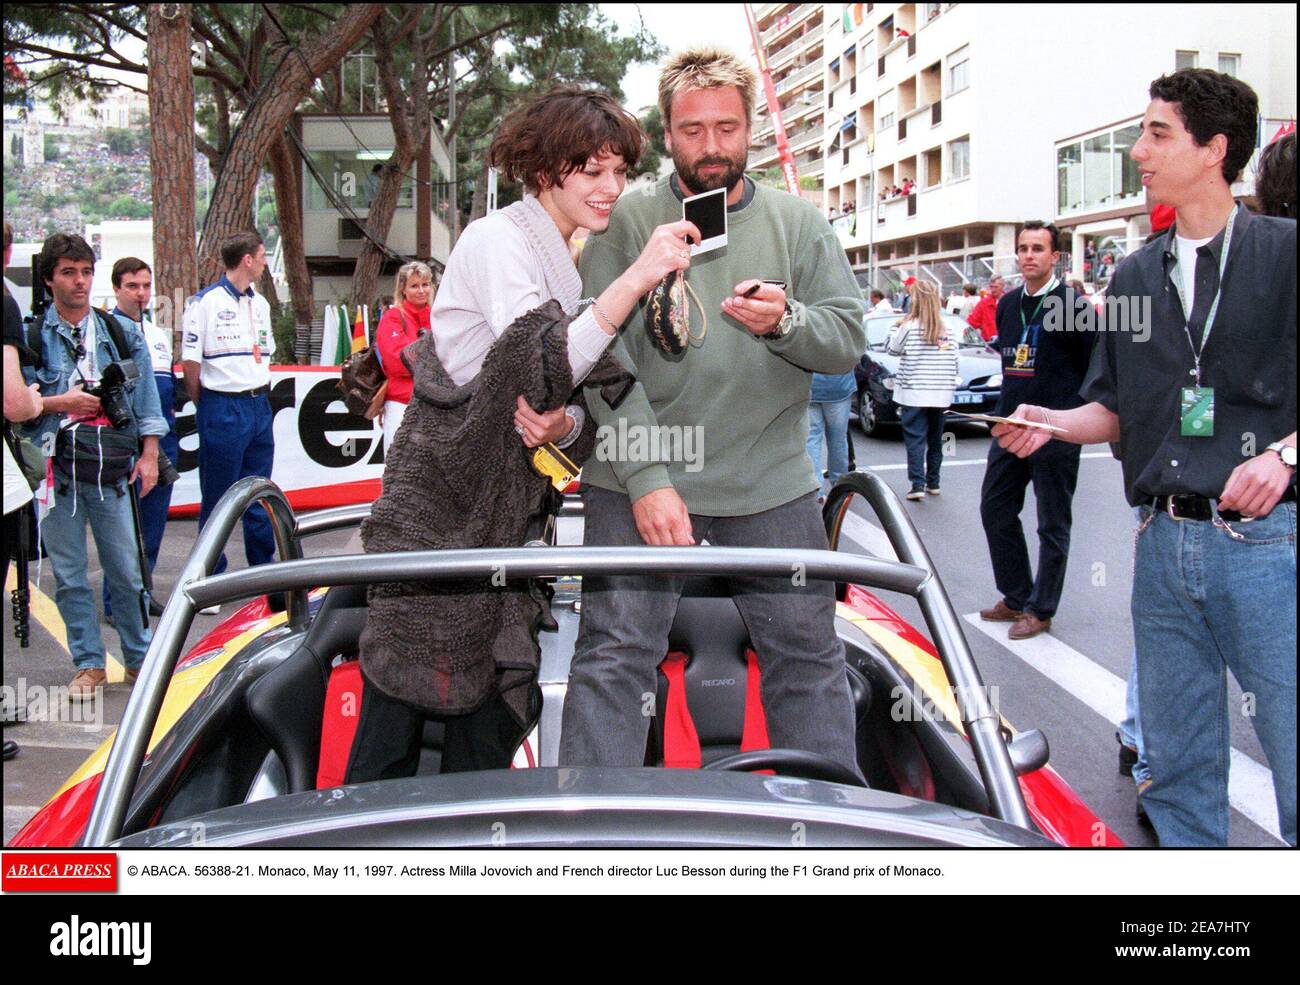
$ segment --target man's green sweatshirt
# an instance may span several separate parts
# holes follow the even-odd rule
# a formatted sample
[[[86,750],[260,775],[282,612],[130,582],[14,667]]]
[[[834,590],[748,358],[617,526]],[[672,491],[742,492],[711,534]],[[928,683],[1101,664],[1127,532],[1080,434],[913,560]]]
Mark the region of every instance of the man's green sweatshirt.
[[[679,356],[669,356],[654,345],[644,318],[644,305],[632,311],[613,346],[617,356],[639,379],[618,410],[611,409],[596,390],[587,390],[587,402],[599,426],[596,453],[584,464],[583,482],[628,494],[633,501],[659,488],[674,486],[693,515],[744,516],[780,506],[818,488],[806,450],[811,373],[841,374],[853,368],[866,348],[861,296],[839,239],[814,205],[784,192],[758,185],[749,204],[728,216],[728,246],[693,258],[686,278],[704,306],[691,305],[691,334],[708,333]],[[606,232],[589,237],[579,264],[586,296],[598,296],[636,260],[655,227],[682,219],[682,206],[665,179],[619,200]],[[741,281],[755,278],[785,281],[794,317],[793,329],[779,340],[761,340],[721,311],[721,303]]]

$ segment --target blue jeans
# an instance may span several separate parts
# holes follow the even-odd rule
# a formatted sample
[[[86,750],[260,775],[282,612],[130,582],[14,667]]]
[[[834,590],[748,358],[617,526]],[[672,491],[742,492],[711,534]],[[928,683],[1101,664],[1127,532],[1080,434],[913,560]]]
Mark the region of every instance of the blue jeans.
[[[908,475],[911,490],[926,488],[938,489],[940,485],[940,471],[943,455],[942,445],[946,408],[912,407],[900,405],[899,409],[907,455]]]
[[[201,530],[214,507],[228,489],[240,479],[250,476],[271,477],[274,455],[273,415],[267,395],[254,397],[230,395],[203,388],[196,416],[200,444],[198,454],[201,501],[199,524]],[[244,512],[243,525],[246,558],[250,567],[273,560],[275,547],[271,523],[263,507],[255,506]],[[227,562],[223,552],[214,570],[214,575],[224,571]]]
[[[1118,726],[1120,741],[1129,748],[1136,750],[1138,758],[1131,771],[1132,778],[1139,787],[1151,780],[1151,773],[1146,758],[1140,720],[1140,704],[1138,690],[1137,665],[1136,653],[1133,654],[1126,685],[1125,718]]]
[[[813,466],[814,477],[821,485],[821,494],[825,494],[848,470],[849,450],[848,426],[852,399],[851,395],[840,400],[831,402],[811,402],[809,406],[809,435],[807,443],[807,450]],[[827,480],[823,481],[821,464],[823,442],[826,446]]]
[[[87,549],[85,527],[89,523],[103,572],[116,610],[115,620],[127,669],[137,669],[142,663],[151,638],[140,604],[144,592],[137,550],[137,541],[125,480],[101,490],[94,483],[79,483],[72,485],[58,487],[54,505],[41,524],[41,536],[53,567],[56,584],[55,601],[67,631],[69,649],[77,669],[105,667],[105,651],[99,628],[97,604],[87,576]]]
[[[1229,525],[1241,540],[1209,521],[1177,520],[1158,512],[1137,539],[1132,612],[1136,643],[1141,730],[1154,782],[1143,795],[1143,803],[1163,846],[1226,846],[1229,830],[1228,773],[1230,749],[1229,714],[1249,714],[1273,775],[1282,836],[1290,845],[1296,845],[1296,504],[1284,502],[1263,519]],[[1248,703],[1240,709],[1228,705],[1225,670],[1231,668]]]

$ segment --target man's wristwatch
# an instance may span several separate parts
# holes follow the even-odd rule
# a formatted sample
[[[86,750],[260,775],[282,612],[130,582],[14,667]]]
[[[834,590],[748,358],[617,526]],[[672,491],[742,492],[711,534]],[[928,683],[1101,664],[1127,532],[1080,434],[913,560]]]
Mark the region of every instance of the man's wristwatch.
[[[784,312],[776,327],[770,331],[762,334],[756,337],[766,340],[776,340],[785,337],[790,331],[793,324],[793,310],[789,299],[787,299],[784,308]]]
[[[1278,454],[1284,464],[1294,470],[1297,463],[1297,450],[1295,446],[1289,445],[1281,441],[1279,441],[1267,446],[1267,450],[1275,452]]]

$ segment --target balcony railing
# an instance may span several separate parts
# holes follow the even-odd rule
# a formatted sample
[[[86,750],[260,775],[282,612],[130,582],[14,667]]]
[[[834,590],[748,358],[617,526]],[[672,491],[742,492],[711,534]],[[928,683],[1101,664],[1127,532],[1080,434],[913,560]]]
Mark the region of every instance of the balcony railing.
[[[774,71],[782,67],[787,59],[805,49],[807,45],[819,40],[825,35],[825,25],[821,23],[803,34],[795,36],[790,42],[777,51],[768,55],[769,68]]]
[[[765,47],[769,47],[777,38],[782,36],[785,32],[796,26],[813,13],[820,11],[821,5],[814,3],[807,3],[801,5],[785,15],[786,19],[784,24],[778,23],[761,34],[760,41]]]
[[[775,90],[778,95],[790,90],[802,82],[822,74],[824,69],[821,60],[819,60],[798,70],[775,84]]]

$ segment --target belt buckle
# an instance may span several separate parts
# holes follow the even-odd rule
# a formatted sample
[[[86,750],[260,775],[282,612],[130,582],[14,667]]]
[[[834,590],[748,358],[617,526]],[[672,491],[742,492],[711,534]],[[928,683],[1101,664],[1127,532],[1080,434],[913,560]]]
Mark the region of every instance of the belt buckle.
[[[1173,495],[1166,496],[1166,506],[1165,511],[1170,518],[1176,521],[1183,522],[1186,518],[1179,515],[1175,512],[1175,501],[1176,497]]]

